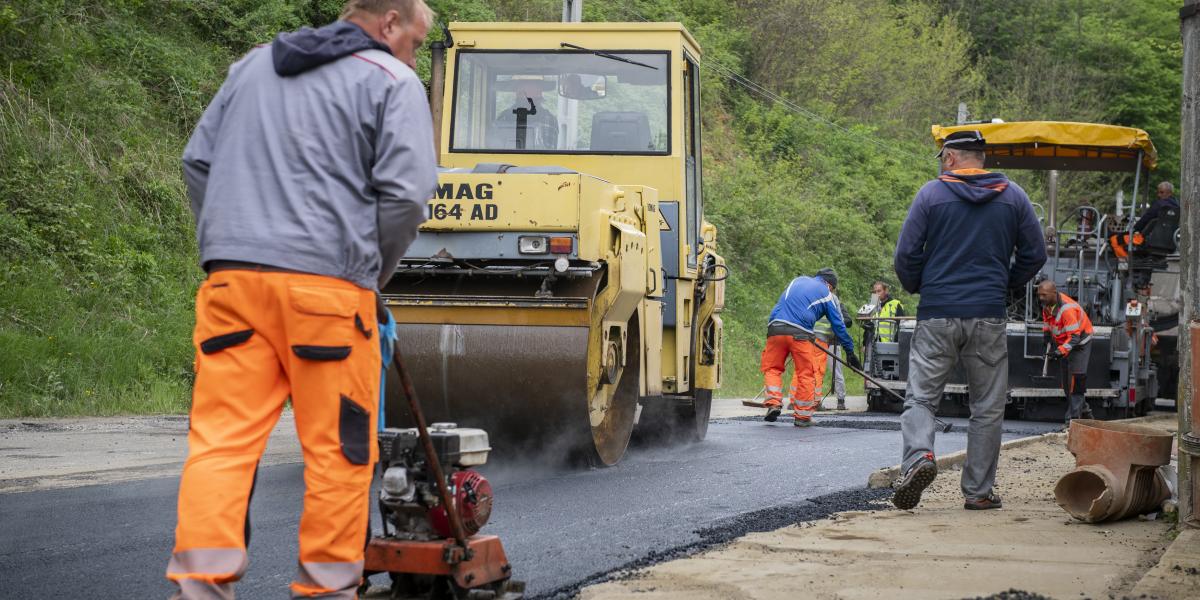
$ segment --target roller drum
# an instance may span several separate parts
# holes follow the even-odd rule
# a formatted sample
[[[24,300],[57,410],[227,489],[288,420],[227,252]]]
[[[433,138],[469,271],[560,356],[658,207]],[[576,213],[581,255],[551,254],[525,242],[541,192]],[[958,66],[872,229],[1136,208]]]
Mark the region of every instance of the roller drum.
[[[399,343],[428,422],[450,421],[464,427],[477,427],[489,432],[494,456],[506,461],[517,457],[574,458],[594,452],[611,457],[613,446],[619,444],[618,459],[628,441],[594,440],[590,424],[587,356],[589,331],[587,327],[450,324],[401,324],[398,328]],[[406,427],[411,420],[399,385],[389,376],[385,397],[388,426]]]

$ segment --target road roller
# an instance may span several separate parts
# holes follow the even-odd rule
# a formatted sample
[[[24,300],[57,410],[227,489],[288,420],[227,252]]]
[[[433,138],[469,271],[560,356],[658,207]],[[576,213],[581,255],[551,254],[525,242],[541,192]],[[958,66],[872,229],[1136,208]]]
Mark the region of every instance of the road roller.
[[[700,101],[700,47],[680,23],[451,23],[432,48],[431,109],[440,164],[439,184],[420,233],[382,294],[398,325],[398,337],[428,418],[489,431],[496,459],[583,460],[594,466],[611,466],[621,460],[633,433],[660,441],[695,442],[705,437],[713,392],[721,382],[725,262],[716,251],[716,228],[704,219]],[[390,426],[407,427],[400,389],[390,384],[385,392]]]

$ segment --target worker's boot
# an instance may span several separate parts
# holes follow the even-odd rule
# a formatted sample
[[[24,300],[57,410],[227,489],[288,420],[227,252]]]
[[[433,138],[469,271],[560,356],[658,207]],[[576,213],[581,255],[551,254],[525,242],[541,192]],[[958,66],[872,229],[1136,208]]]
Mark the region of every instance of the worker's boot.
[[[837,410],[842,411],[848,410],[847,409],[845,402],[845,398],[839,398],[837,402]]]
[[[964,504],[964,509],[969,510],[986,510],[1002,508],[1002,500],[994,491],[989,493],[987,497],[975,499],[969,498],[965,499]]]
[[[781,414],[782,410],[780,406],[768,406],[766,414],[764,420],[768,422],[775,422]]]
[[[904,510],[915,508],[919,503],[923,490],[930,485],[937,475],[937,466],[932,453],[928,453],[920,459],[905,473],[894,487],[892,502],[897,508]]]
[[[793,423],[794,427],[801,428],[806,428],[812,426],[813,424],[811,419],[802,419],[798,417],[793,419]]]

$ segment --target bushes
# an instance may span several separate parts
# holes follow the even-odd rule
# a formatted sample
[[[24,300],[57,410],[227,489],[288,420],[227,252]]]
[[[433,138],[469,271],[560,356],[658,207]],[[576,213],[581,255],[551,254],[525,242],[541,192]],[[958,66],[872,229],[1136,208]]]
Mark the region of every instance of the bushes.
[[[586,2],[586,20],[682,20],[704,46],[705,195],[709,219],[719,227],[719,250],[732,266],[728,289],[725,394],[754,394],[760,384],[757,366],[766,316],[790,278],[829,265],[838,269],[847,306],[861,304],[873,279],[890,276],[892,246],[914,191],[935,171],[929,136],[930,121],[951,121],[957,100],[970,100],[975,111],[1012,118],[1103,118],[1147,128],[1156,139],[1168,177],[1177,167],[1179,54],[1174,6],[1170,0],[1020,2],[941,0],[844,1],[776,0],[600,0]],[[342,0],[31,0],[0,5],[0,361],[0,416],[184,410],[191,376],[192,296],[198,281],[192,226],[178,166],[183,143],[233,60],[281,30],[326,23],[337,16]],[[556,0],[432,0],[441,20],[557,19],[562,4]],[[807,117],[768,103],[723,78],[724,67],[750,76],[804,107]],[[1064,177],[1063,198],[1081,197],[1091,180]],[[422,53],[417,71],[427,77],[428,57]],[[1017,177],[1035,196],[1041,186]]]
[[[190,369],[191,294],[201,274],[195,267],[191,228],[177,162],[184,137],[219,73],[226,54],[172,30],[170,22],[156,28],[138,20],[136,3],[99,3],[66,14],[49,1],[24,4],[16,19],[0,20],[0,39],[7,63],[0,85],[0,304],[0,416],[83,414],[182,410],[187,404]]]

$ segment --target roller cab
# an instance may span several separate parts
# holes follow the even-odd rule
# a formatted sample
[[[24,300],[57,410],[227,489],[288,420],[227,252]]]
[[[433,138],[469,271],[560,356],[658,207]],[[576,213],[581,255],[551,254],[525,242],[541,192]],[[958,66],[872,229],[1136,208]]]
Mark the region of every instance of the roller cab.
[[[383,295],[399,326],[400,346],[429,419],[488,430],[498,458],[583,458],[595,465],[613,465],[621,458],[636,426],[640,436],[697,442],[705,436],[712,393],[720,384],[724,261],[715,253],[716,229],[703,219],[698,45],[680,24],[560,23],[499,24],[457,23],[450,25],[451,40],[434,49],[432,99],[441,168],[436,196],[428,203],[428,219]],[[399,389],[388,385],[388,426],[407,426]]]

